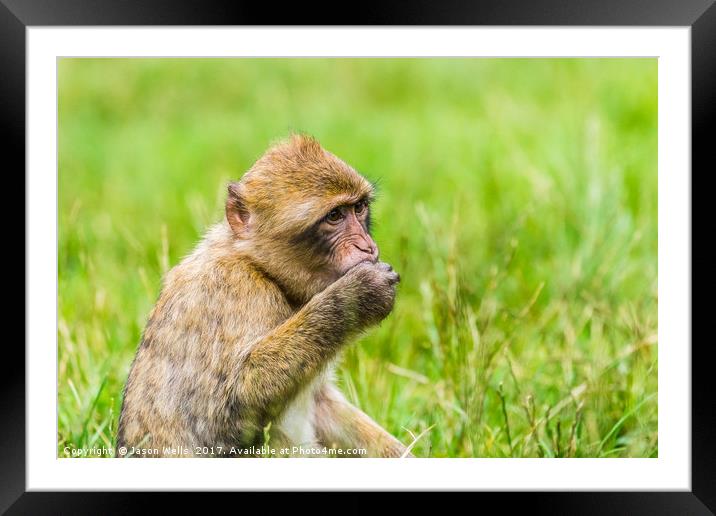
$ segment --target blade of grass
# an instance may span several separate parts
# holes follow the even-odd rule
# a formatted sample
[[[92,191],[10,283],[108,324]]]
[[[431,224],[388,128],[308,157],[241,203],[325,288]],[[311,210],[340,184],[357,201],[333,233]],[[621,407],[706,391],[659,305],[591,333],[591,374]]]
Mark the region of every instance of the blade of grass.
[[[604,446],[609,439],[618,431],[628,418],[634,414],[647,402],[656,396],[659,393],[653,393],[646,397],[620,418],[616,424],[612,428],[602,440],[599,444],[597,451],[596,456],[599,456]]]

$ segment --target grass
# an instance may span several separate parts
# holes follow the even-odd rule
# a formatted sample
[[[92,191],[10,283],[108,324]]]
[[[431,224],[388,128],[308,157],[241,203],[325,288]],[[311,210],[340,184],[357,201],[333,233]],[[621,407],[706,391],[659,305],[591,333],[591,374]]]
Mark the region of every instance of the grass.
[[[653,59],[522,59],[246,60],[63,59],[59,65],[59,209],[58,456],[71,449],[113,446],[123,385],[149,311],[158,295],[162,275],[189,252],[207,226],[221,218],[226,181],[240,177],[270,142],[296,130],[308,132],[379,185],[375,232],[384,259],[393,264],[403,277],[393,315],[346,351],[337,379],[349,398],[407,444],[423,432],[412,453],[428,457],[657,457],[657,61]]]

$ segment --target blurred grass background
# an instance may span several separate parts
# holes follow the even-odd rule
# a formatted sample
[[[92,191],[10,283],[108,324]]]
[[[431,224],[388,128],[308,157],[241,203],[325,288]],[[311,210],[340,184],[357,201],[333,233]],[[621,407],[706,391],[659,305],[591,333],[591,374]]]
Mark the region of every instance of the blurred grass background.
[[[380,186],[374,210],[375,235],[383,256],[403,275],[394,312],[383,324],[347,350],[338,380],[349,398],[405,443],[427,429],[413,450],[418,457],[657,457],[657,60],[647,59],[65,59],[59,62],[59,210],[58,449],[113,446],[123,386],[149,310],[158,296],[162,275],[192,249],[206,227],[222,217],[226,182],[241,175],[271,142],[295,130],[309,133]]]

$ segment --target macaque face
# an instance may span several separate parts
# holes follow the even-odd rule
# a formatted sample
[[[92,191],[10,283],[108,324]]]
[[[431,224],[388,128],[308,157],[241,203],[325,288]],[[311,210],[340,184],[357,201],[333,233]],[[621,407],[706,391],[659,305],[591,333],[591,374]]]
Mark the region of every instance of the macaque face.
[[[317,219],[305,230],[301,231],[293,241],[292,255],[298,257],[305,268],[318,282],[322,284],[322,288],[339,278],[351,268],[359,263],[366,261],[375,263],[378,259],[379,249],[369,233],[370,219],[368,196],[358,199],[343,199],[332,202],[324,200],[319,201],[325,209],[316,215]]]
[[[337,276],[341,276],[348,270],[359,263],[366,261],[374,263],[377,261],[379,252],[376,244],[369,234],[369,204],[367,199],[362,199],[357,202],[350,204],[344,204],[333,207],[323,218],[317,226],[317,236],[322,242],[320,248],[326,255],[327,264]]]

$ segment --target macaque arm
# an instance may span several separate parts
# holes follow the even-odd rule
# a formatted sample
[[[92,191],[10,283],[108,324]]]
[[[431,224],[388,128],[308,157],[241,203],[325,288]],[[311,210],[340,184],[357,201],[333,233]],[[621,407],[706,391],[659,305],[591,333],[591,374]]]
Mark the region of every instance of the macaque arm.
[[[251,345],[242,359],[237,362],[234,377],[236,381],[236,400],[243,405],[256,408],[271,407],[278,409],[319,374],[353,332],[356,325],[355,316],[338,289],[330,288],[316,296],[293,316]]]
[[[355,455],[359,457],[401,457],[407,449],[400,442],[363,412],[348,402],[340,392],[333,386],[326,383],[316,394],[315,426],[320,443],[330,448],[347,449],[365,449],[368,455]]]

